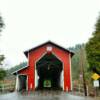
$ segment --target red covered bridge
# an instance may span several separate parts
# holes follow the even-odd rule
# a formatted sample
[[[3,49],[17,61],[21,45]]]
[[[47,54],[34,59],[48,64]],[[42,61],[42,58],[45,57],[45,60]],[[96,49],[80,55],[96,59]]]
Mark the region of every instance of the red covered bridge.
[[[41,90],[45,89],[52,90],[61,89],[65,91],[69,91],[72,90],[71,73],[71,58],[73,55],[73,53],[66,49],[54,43],[49,41],[36,47],[26,51],[24,53],[28,59],[28,65],[25,67],[18,70],[13,73],[16,74],[16,90],[20,90],[24,89],[29,91],[32,90]]]

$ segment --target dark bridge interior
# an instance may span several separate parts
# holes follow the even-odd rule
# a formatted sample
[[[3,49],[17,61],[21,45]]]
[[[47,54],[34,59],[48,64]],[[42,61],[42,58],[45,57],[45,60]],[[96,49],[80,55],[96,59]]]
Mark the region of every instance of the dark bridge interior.
[[[27,79],[27,76],[25,75],[19,75],[19,91],[26,90],[26,85],[27,81],[26,83]]]
[[[63,68],[62,66],[62,62],[53,54],[52,53],[50,54],[45,54],[36,64],[37,73],[39,77],[38,81],[38,85],[37,89],[40,90],[45,89],[56,90],[61,89],[60,84],[60,78],[61,72]]]

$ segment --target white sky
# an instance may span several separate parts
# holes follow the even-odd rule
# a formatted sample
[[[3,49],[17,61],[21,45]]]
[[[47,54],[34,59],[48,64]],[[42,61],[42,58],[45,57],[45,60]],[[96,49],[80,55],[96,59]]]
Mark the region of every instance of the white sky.
[[[6,25],[5,29],[3,30],[2,35],[0,38],[0,52],[2,52],[6,57],[6,63],[10,66],[12,66],[20,63],[26,60],[26,58],[22,52],[44,42],[50,40],[66,48],[72,46],[79,43],[83,43],[87,42],[92,33],[94,29],[94,25],[99,14],[100,10],[100,0],[0,0],[0,12],[3,18]]]

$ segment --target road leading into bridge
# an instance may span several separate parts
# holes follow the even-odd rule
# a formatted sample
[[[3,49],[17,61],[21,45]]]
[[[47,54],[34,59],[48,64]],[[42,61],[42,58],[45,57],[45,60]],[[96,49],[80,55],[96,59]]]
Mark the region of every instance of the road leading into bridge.
[[[28,93],[21,93],[13,92],[15,93],[1,94],[0,96],[0,100],[100,100],[100,98],[93,97],[92,99],[92,97],[88,97],[78,96],[73,95],[62,92],[50,92],[52,93],[45,92],[39,93],[41,92],[30,93],[26,94]]]

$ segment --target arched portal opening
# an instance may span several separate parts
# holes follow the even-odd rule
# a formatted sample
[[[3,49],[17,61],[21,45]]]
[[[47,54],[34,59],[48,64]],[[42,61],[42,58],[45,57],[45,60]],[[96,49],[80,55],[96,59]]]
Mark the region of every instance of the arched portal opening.
[[[36,62],[36,69],[38,76],[38,82],[37,89],[39,90],[48,89],[53,90],[57,90],[62,89],[61,85],[60,81],[61,83],[61,74],[63,67],[63,65],[61,61],[52,53],[48,54],[48,53],[44,55],[41,59]]]

